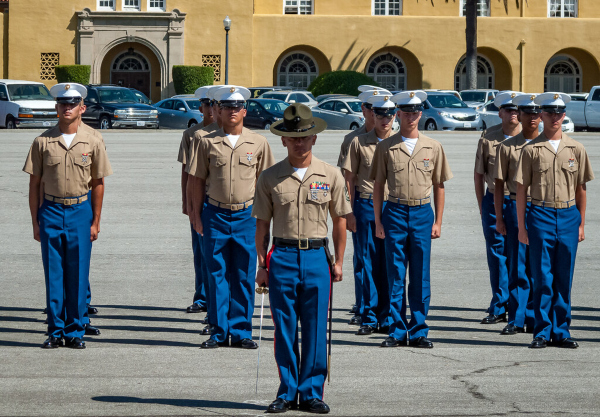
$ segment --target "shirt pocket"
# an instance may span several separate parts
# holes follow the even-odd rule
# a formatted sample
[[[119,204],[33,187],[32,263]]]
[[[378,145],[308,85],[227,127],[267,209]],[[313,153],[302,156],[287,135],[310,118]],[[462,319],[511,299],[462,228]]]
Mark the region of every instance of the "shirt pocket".
[[[43,170],[47,175],[56,176],[58,175],[59,169],[61,165],[63,160],[63,156],[44,155],[44,161]]]
[[[91,156],[89,156],[85,159],[81,158],[77,158],[77,157],[73,159],[73,179],[81,183],[89,183],[91,176]]]
[[[256,172],[257,158],[253,157],[249,160],[248,156],[240,156],[239,161],[239,173],[241,179],[246,180],[256,179]]]
[[[326,220],[327,212],[331,198],[331,193],[327,190],[318,190],[314,194],[310,189],[307,198],[307,202],[306,206],[309,220],[316,221],[321,221]]]
[[[285,219],[286,222],[293,222],[297,216],[294,216],[294,212],[296,211],[296,204],[292,204],[296,201],[297,196],[296,192],[283,192],[279,193],[274,193],[272,197],[273,199],[274,211],[280,211]]]
[[[222,156],[216,156],[210,155],[210,175],[220,179],[224,179],[228,177],[227,172],[228,167],[227,164],[228,161],[226,157]]]
[[[416,169],[415,173],[416,175],[417,183],[422,186],[430,186],[432,183],[432,176],[434,165],[432,161],[429,161],[426,165],[424,161],[416,161]]]
[[[569,192],[569,199],[574,198],[574,194],[577,184],[577,176],[579,168],[579,165],[577,161],[571,162],[562,162],[562,168],[563,174],[565,177],[567,185]]]
[[[532,184],[546,185],[549,182],[553,182],[553,179],[548,177],[550,174],[549,169],[551,164],[539,162],[533,165],[533,179]]]

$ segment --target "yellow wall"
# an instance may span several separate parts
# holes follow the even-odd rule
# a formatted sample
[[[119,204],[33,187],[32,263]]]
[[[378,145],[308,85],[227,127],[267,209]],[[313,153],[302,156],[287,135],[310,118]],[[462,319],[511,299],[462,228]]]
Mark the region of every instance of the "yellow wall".
[[[447,1],[443,0],[403,0],[403,16],[446,16],[450,17],[459,16],[460,12],[460,0],[451,0]],[[371,2],[367,0],[367,4]]]
[[[7,78],[8,68],[8,22],[9,24],[8,16],[8,12],[4,11],[0,16],[0,45],[2,45],[2,54],[0,54],[0,68],[3,73],[0,74],[2,78]]]

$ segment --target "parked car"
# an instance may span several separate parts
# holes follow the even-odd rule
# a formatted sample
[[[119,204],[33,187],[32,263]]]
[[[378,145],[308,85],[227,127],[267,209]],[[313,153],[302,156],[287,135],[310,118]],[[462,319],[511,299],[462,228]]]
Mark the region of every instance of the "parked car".
[[[478,130],[482,128],[482,122],[480,117],[476,110],[468,106],[461,100],[452,93],[438,92],[430,92],[424,104],[424,108],[422,116],[419,122],[419,129],[426,130]]]
[[[562,132],[568,133],[576,131],[575,130],[575,126],[572,120],[567,115],[563,120],[561,128]],[[542,120],[539,125],[538,130],[540,133],[544,130],[543,129],[544,124]]]
[[[268,92],[263,94],[258,98],[271,99],[275,99],[284,101],[288,103],[293,103],[295,102],[304,104],[310,107],[315,107],[318,103],[313,95],[309,91],[299,90],[290,90],[288,91],[278,91]]]
[[[600,128],[600,86],[593,86],[586,100],[572,99],[567,105],[566,110],[567,116],[571,118],[574,124],[575,128],[581,129],[594,128]]]
[[[151,105],[152,105],[153,102],[143,93],[140,91],[134,88],[129,88],[134,94],[140,103]]]
[[[325,100],[312,109],[313,115],[327,121],[327,129],[356,130],[364,124],[365,120],[362,113],[361,105],[361,101],[353,97],[339,97]]]
[[[57,114],[55,107],[55,101],[43,83],[36,82],[2,79],[0,82],[0,126],[9,129],[25,127],[48,128],[54,126],[58,123]]]
[[[158,115],[158,111],[151,106],[140,103],[135,95],[129,88],[117,86],[95,85],[88,85],[88,96],[83,100],[87,108],[81,119],[86,123],[96,125],[101,129],[106,129],[122,127],[132,127],[155,128],[159,128]]]
[[[246,103],[246,107],[247,113],[243,121],[244,126],[250,128],[256,128],[268,130],[270,129],[271,124],[283,118],[283,112],[290,104],[280,100],[270,99],[249,99]]]
[[[284,87],[273,86],[269,87],[251,87],[247,89],[251,92],[251,98],[257,98],[261,96],[263,94],[267,92],[278,91],[291,90],[291,88],[289,87]]]
[[[199,123],[203,122],[203,115],[200,109],[201,104],[199,99],[193,96],[184,96],[186,97],[177,96],[159,101],[153,105],[158,111],[158,117],[160,126],[164,128],[185,129],[193,126]]]
[[[472,107],[478,110],[482,108],[488,101],[493,100],[499,91],[494,89],[477,89],[473,90],[464,90],[460,92],[462,100],[470,107]]]
[[[322,94],[318,96],[317,95],[316,100],[319,103],[327,99],[336,98],[340,98],[344,97],[348,98],[349,97],[355,98],[357,97],[353,96],[345,94]]]
[[[435,93],[446,93],[454,95],[454,96],[460,100],[462,100],[461,94],[457,91],[453,90],[435,89],[426,89],[422,91],[424,91],[428,93],[426,94]]]
[[[494,103],[494,99],[491,99],[482,106],[477,111],[479,114],[482,121],[482,129],[486,129],[490,127],[501,123],[501,119],[498,114],[499,114],[499,109]]]

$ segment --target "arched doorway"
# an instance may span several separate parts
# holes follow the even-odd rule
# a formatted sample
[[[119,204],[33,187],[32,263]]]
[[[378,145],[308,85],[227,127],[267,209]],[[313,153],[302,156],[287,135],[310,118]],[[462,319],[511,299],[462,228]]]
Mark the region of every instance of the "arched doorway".
[[[544,91],[571,93],[576,93],[581,92],[581,86],[582,74],[581,65],[572,57],[565,55],[556,55],[548,61],[544,71]]]
[[[495,79],[494,68],[490,60],[486,57],[482,55],[477,55],[477,89],[491,89],[495,88]],[[454,87],[458,92],[468,88],[466,65],[466,57],[463,57],[456,66],[454,79],[455,79]]]
[[[370,77],[381,87],[391,90],[406,90],[406,66],[401,58],[397,55],[389,52],[376,55],[367,65],[366,74]]]
[[[301,51],[294,51],[283,58],[278,65],[278,85],[281,86],[292,87],[298,89],[306,89],[319,74],[318,66],[315,59],[308,53]]]
[[[150,95],[151,68],[148,59],[142,54],[131,47],[126,51],[117,56],[113,61],[111,68],[111,84],[137,89],[149,97]]]

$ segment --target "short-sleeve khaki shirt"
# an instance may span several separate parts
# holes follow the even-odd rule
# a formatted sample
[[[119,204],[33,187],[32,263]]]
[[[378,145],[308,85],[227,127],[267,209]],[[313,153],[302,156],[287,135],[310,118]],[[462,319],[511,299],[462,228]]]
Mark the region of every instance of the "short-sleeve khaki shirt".
[[[192,140],[196,131],[202,130],[207,128],[202,124],[197,124],[185,130],[184,130],[181,141],[177,160],[184,165],[188,164],[190,160],[190,153],[192,146],[193,141]]]
[[[484,176],[487,188],[492,194],[494,192],[495,174],[495,168],[497,148],[505,139],[505,137],[501,125],[497,125],[483,132],[478,144],[477,148],[475,166],[475,172]],[[505,183],[505,195],[509,194],[508,189]]]
[[[377,144],[371,170],[370,178],[381,183],[387,182],[390,196],[404,200],[425,199],[431,195],[432,186],[441,184],[453,177],[443,149],[440,143],[420,133],[414,149],[411,156],[400,132]]]
[[[504,181],[511,195],[516,195],[517,189],[517,184],[514,179],[517,169],[518,162],[523,147],[528,143],[522,132],[517,135],[501,142],[497,149],[495,164],[495,169],[494,178]]]
[[[190,136],[188,147],[187,159],[187,163],[183,162],[186,166],[186,172],[189,173],[192,166],[196,163],[195,159],[198,151],[200,147],[200,143],[203,137],[220,129],[217,122],[213,122],[207,126],[200,129],[193,130],[193,132]],[[181,154],[181,148],[180,151]]]
[[[356,188],[359,193],[373,194],[374,181],[370,179],[370,173],[377,144],[380,142],[374,129],[369,132],[358,136],[353,139],[350,145],[348,153],[343,163],[342,168],[347,171],[354,173],[357,177]],[[387,196],[387,189],[385,193]]]
[[[275,161],[270,146],[265,137],[255,133],[248,129],[244,128],[234,148],[222,129],[203,136],[199,143],[198,151],[192,163],[188,172],[192,175],[210,182],[210,188],[207,192],[208,197],[221,203],[230,204],[239,204],[253,199],[256,181],[262,171],[273,165]]]
[[[343,167],[343,163],[347,156],[349,149],[350,145],[354,138],[360,135],[367,133],[366,126],[364,123],[361,127],[349,133],[345,136],[341,146],[340,153],[338,159],[337,166],[341,168]]]
[[[334,167],[318,159],[314,155],[302,181],[287,158],[264,171],[258,180],[252,213],[253,217],[267,221],[273,220],[273,236],[278,238],[295,239],[315,239],[327,237],[327,211],[333,219],[352,212],[345,190],[345,183],[341,172]],[[317,183],[320,188],[314,188]]]
[[[523,186],[528,187],[532,200],[548,202],[567,202],[575,199],[576,187],[594,179],[590,161],[584,146],[563,133],[556,153],[543,132],[541,135],[523,147],[514,180]]]
[[[81,123],[71,144],[68,149],[58,126],[51,128],[35,139],[31,147],[24,166],[23,171],[32,175],[41,177],[45,193],[58,198],[77,197],[87,194],[90,188],[90,179],[100,179],[112,174],[112,169],[106,151],[106,146],[100,134],[85,124]]]

